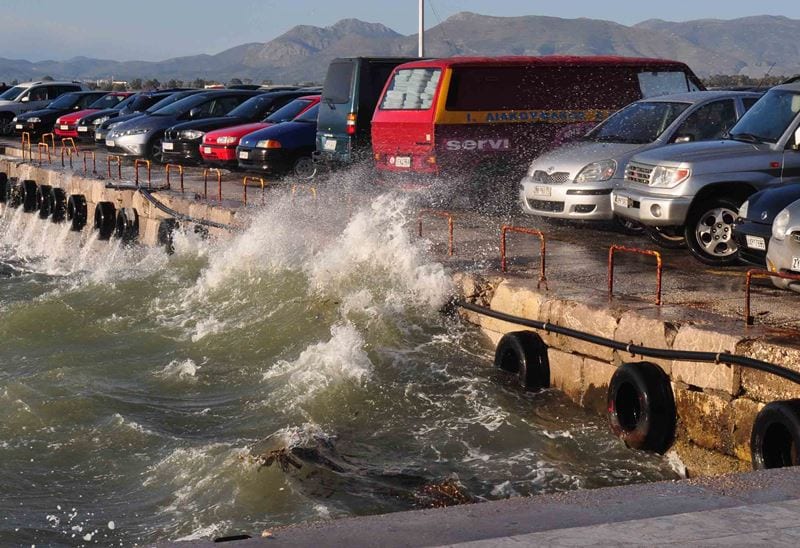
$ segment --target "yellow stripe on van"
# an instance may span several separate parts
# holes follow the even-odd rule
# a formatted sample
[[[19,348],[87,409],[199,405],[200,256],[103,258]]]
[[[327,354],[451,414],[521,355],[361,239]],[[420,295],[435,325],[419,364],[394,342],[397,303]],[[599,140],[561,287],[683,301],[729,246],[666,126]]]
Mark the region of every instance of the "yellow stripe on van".
[[[596,109],[584,110],[510,110],[488,111],[445,111],[445,93],[441,93],[437,105],[436,122],[443,124],[499,124],[522,123],[565,123],[588,122],[600,122],[612,114],[615,110],[600,110]],[[441,89],[446,90],[446,86]]]
[[[452,68],[446,68],[444,70],[439,83],[439,93],[436,106],[434,118],[434,124],[443,123],[448,123],[443,121],[443,117],[446,113],[445,109],[447,96],[449,92],[449,88],[452,74]]]

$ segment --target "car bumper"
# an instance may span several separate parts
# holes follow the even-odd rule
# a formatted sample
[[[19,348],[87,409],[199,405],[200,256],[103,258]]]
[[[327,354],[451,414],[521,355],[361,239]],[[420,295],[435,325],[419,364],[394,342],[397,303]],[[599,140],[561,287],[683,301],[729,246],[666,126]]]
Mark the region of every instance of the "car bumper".
[[[766,265],[766,261],[767,251],[771,236],[771,225],[749,221],[744,221],[736,224],[733,234],[733,238],[738,246],[738,252],[739,256],[743,261],[762,268]],[[759,248],[763,245],[763,249]]]
[[[145,134],[139,135],[131,135],[118,137],[110,133],[104,140],[106,148],[109,153],[121,156],[138,157],[142,157],[146,155],[147,149],[147,143],[149,135]]]
[[[92,141],[95,139],[94,128],[89,126],[79,126],[76,130],[78,139],[82,141]]]
[[[42,133],[46,133],[45,127],[40,123],[32,123],[22,121],[24,122],[15,122],[14,125],[15,132],[18,134],[22,134],[24,132],[34,133],[37,134]]]
[[[611,194],[611,204],[613,213],[621,217],[634,220],[649,226],[679,226],[684,225],[694,196],[675,196],[651,193],[626,187],[615,189]]]
[[[317,163],[332,167],[347,165],[351,164],[353,160],[352,154],[350,152],[330,151],[316,151],[312,153],[312,158],[315,163]]]
[[[593,185],[578,185],[571,183],[549,185],[535,182],[530,177],[524,177],[521,183],[520,196],[523,212],[533,215],[566,219],[598,221],[607,221],[613,218],[611,203],[611,194],[615,186],[612,182]]]
[[[204,144],[199,147],[200,154],[204,162],[218,164],[237,164],[236,145],[224,145]]]
[[[786,236],[783,240],[771,239],[767,253],[767,267],[770,271],[800,275],[800,268],[791,268],[799,265],[793,263],[795,258],[800,259],[800,238],[795,233]],[[771,278],[773,284],[777,287],[784,289],[790,289],[800,293],[800,282],[778,278]]]
[[[65,126],[69,129],[62,129],[58,125],[54,130],[55,135],[64,138],[78,138],[79,136],[76,126],[69,125]]]
[[[185,161],[199,162],[201,158],[199,150],[200,143],[198,142],[169,141],[165,140],[162,144],[162,155],[164,162]]]
[[[250,171],[256,171],[270,173],[279,173],[287,171],[291,166],[289,155],[282,149],[249,149],[237,148],[238,166],[242,169]],[[243,153],[247,153],[247,158],[242,158]]]

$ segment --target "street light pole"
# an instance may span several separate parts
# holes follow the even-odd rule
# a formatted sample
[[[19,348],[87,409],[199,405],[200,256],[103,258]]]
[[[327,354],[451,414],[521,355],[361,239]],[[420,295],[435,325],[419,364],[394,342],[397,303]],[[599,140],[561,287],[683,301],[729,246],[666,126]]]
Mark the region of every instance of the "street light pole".
[[[420,58],[424,57],[424,0],[419,0],[419,14],[418,37],[418,55]]]

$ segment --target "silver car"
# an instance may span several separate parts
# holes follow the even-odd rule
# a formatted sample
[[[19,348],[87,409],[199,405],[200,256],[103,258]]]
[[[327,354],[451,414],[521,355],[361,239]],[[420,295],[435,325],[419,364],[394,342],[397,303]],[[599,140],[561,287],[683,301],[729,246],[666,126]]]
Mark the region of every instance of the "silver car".
[[[608,221],[613,219],[611,191],[622,183],[626,164],[637,153],[675,143],[715,139],[721,137],[762,94],[757,92],[725,91],[698,91],[644,99],[633,103],[614,114],[593,129],[580,140],[539,156],[531,163],[527,176],[522,179],[520,193],[523,211],[528,214],[574,220]]]
[[[767,269],[772,272],[779,272],[800,275],[800,201],[796,201],[784,209],[775,217],[772,227],[772,236],[769,242],[767,256]],[[800,292],[800,282],[779,278],[771,278],[775,286]]]

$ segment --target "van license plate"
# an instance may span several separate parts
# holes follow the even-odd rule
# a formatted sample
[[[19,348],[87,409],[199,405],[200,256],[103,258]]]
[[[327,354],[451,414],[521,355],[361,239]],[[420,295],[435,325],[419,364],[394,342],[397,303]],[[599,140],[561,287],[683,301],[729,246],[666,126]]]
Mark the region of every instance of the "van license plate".
[[[112,140],[106,140],[105,143],[106,147],[108,147],[112,148],[115,146],[115,142]]]
[[[629,198],[625,196],[615,195],[614,198],[614,204],[621,207],[629,208],[630,206],[630,200]]]
[[[753,249],[762,250],[766,250],[766,243],[764,238],[747,235],[746,238],[747,247]]]
[[[548,197],[551,196],[551,188],[547,186],[534,186],[533,189],[533,195],[536,196],[544,196]]]
[[[59,127],[61,131],[67,131],[69,130],[69,126],[67,125],[63,125],[63,124],[59,126]]]
[[[239,158],[241,159],[245,159],[245,160],[249,159],[249,152],[247,151],[240,151],[239,154]]]
[[[800,271],[800,257],[793,257],[792,260],[791,270],[796,271]]]
[[[23,124],[16,124],[16,129],[20,130],[24,128]]]
[[[83,133],[88,132],[88,127],[86,126],[78,126],[77,131]]]
[[[411,157],[401,157],[397,156],[395,160],[395,165],[396,167],[405,168],[410,168],[411,166]]]
[[[174,148],[174,146],[172,142],[163,142],[162,145],[162,149],[166,151],[172,151]]]
[[[329,151],[334,151],[336,150],[337,142],[335,139],[326,139],[323,146],[324,150]]]
[[[211,154],[212,150],[212,148],[210,147],[203,147],[203,152],[206,154]]]

